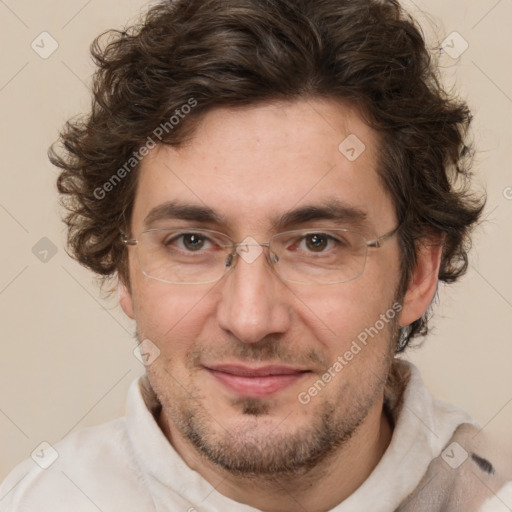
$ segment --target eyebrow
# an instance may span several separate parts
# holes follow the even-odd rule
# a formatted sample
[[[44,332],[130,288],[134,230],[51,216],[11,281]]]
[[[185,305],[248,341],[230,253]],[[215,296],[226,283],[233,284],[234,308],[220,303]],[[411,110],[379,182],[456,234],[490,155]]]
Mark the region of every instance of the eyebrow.
[[[331,198],[320,204],[312,204],[293,209],[271,220],[272,229],[278,232],[315,221],[331,221],[351,227],[366,228],[367,213],[359,208],[345,203],[336,198]],[[144,219],[144,226],[149,227],[157,222],[165,220],[181,220],[219,225],[229,225],[228,219],[211,208],[207,206],[169,201],[154,207]]]
[[[147,226],[163,220],[177,219],[190,221],[203,222],[209,222],[217,224],[222,224],[227,222],[226,218],[207,206],[203,206],[191,204],[187,204],[170,201],[161,204],[153,208],[145,218],[143,223]]]
[[[337,224],[349,225],[351,227],[366,227],[367,214],[360,208],[346,204],[337,199],[330,199],[323,203],[318,205],[307,205],[292,210],[283,214],[280,218],[276,219],[272,222],[273,227],[276,231],[280,231],[291,228],[295,226],[315,221],[333,221]]]

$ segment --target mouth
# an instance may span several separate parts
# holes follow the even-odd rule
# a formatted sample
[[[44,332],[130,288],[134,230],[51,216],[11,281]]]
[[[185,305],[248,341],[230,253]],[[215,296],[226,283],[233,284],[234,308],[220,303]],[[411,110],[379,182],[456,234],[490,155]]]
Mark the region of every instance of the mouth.
[[[214,378],[231,391],[242,397],[258,398],[265,397],[275,394],[296,383],[312,372],[308,370],[304,370],[287,366],[275,365],[269,365],[261,367],[252,367],[240,365],[213,365],[205,368]]]

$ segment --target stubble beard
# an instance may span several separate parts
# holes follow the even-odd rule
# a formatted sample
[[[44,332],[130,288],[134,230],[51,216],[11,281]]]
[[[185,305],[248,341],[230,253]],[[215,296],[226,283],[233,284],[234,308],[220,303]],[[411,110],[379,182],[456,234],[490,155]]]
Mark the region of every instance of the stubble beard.
[[[317,403],[311,402],[315,408],[309,424],[290,431],[294,419],[292,414],[277,425],[268,416],[270,410],[269,399],[249,398],[240,398],[230,404],[241,412],[241,420],[228,429],[222,426],[222,418],[215,419],[215,414],[206,410],[201,401],[201,391],[197,389],[187,390],[175,389],[170,393],[166,386],[158,386],[169,380],[162,378],[161,369],[148,370],[148,376],[162,406],[161,419],[172,438],[172,430],[176,431],[210,462],[222,468],[234,476],[265,479],[284,478],[307,474],[312,469],[323,465],[344,447],[357,431],[376,402],[381,398],[394,355],[393,348],[398,336],[398,323],[395,318],[373,343],[387,343],[390,349],[378,366],[365,373],[366,382],[345,382],[331,399],[323,400],[320,391]],[[262,353],[276,352],[275,348],[267,348]],[[363,350],[373,350],[370,345]],[[345,368],[337,378],[341,379]]]

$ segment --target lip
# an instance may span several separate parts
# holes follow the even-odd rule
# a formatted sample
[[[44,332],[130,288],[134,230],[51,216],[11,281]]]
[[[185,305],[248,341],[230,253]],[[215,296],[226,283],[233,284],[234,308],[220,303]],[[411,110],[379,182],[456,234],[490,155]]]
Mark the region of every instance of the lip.
[[[251,367],[240,365],[231,365],[218,365],[206,367],[211,375],[226,387],[240,396],[247,397],[257,398],[269,396],[281,391],[297,382],[310,372],[309,371],[281,365],[270,365],[259,367]]]

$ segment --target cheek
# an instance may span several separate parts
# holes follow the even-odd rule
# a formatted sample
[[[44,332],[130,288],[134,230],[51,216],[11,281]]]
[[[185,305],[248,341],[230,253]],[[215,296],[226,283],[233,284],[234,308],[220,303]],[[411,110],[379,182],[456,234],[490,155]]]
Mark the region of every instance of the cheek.
[[[161,351],[179,349],[179,346],[189,345],[197,337],[209,315],[207,295],[210,290],[203,286],[191,287],[184,287],[162,283],[145,278],[137,283],[133,290],[135,315],[138,334],[141,339],[148,338],[158,345]]]
[[[302,303],[308,306],[302,308],[300,313],[301,323],[306,327],[304,331],[311,334],[318,349],[322,350],[330,365],[338,363],[334,371],[341,370],[346,378],[339,380],[339,384],[353,380],[358,383],[363,375],[371,376],[372,371],[379,374],[381,365],[388,361],[394,346],[394,323],[399,313],[393,307],[395,295],[395,284],[390,282],[384,286],[382,282],[377,286],[375,280],[362,277],[356,281],[342,284],[337,289],[333,287],[327,295],[316,294],[312,291],[299,294]]]
[[[394,286],[379,288],[370,286],[370,284],[361,278],[356,281],[334,286],[322,294],[317,291],[302,289],[295,292],[301,306],[299,314],[303,323],[309,326],[310,330],[316,333],[319,340],[323,340],[326,345],[342,347],[349,341],[357,337],[359,333],[371,326],[391,307],[394,296]]]

